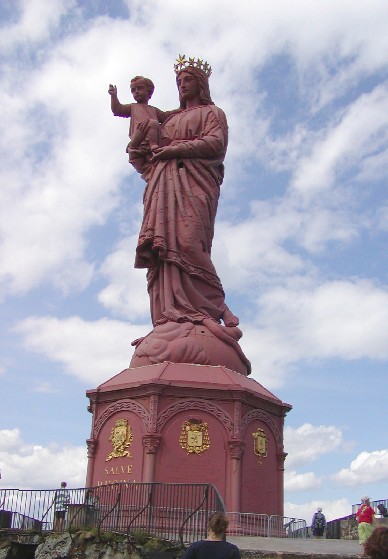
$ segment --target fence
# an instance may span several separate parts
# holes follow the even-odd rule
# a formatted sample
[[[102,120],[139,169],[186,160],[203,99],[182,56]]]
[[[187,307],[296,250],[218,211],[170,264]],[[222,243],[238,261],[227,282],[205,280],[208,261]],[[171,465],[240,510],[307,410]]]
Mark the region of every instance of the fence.
[[[307,538],[307,530],[306,521],[295,518],[273,515],[248,513],[228,512],[227,515],[230,522],[227,535],[261,537],[294,538]]]
[[[381,513],[379,506],[382,505],[386,511],[388,508],[388,499],[382,499],[384,500],[379,500],[371,501],[370,504],[371,506],[374,510],[376,515],[380,515]],[[361,504],[353,504],[352,507],[352,515],[356,514],[357,510],[360,508]]]
[[[99,532],[109,530],[126,534],[139,530],[149,532],[158,537],[173,541],[191,542],[201,538],[206,534],[207,519],[212,512],[224,512],[224,506],[222,500],[214,486],[205,484],[119,483],[111,485],[85,489],[37,490],[28,490],[8,489],[0,490],[0,528],[12,530],[34,529],[39,531],[84,529],[95,527]],[[64,520],[60,519],[59,509],[63,510]]]
[[[21,530],[32,529],[40,531],[54,531],[97,528],[98,532],[109,530],[130,535],[139,530],[151,533],[158,538],[189,543],[206,537],[208,516],[213,512],[226,512],[218,490],[211,484],[118,483],[101,487],[63,490],[28,490],[8,489],[0,490],[0,528],[11,530]],[[230,523],[228,535],[257,536],[291,538],[305,538],[307,534],[306,522],[300,519],[262,514],[227,512]],[[59,502],[65,501],[63,520],[58,518]],[[59,491],[66,491],[61,497]]]

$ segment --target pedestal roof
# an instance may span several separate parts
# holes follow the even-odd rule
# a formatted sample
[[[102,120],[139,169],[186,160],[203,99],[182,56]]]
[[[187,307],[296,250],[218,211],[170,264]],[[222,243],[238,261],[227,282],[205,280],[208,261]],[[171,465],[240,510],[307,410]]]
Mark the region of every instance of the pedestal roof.
[[[292,408],[288,404],[284,404],[281,400],[255,380],[231,370],[223,366],[215,366],[164,362],[159,364],[147,365],[142,367],[130,368],[124,370],[103,383],[94,390],[88,390],[87,394],[98,392],[103,393],[154,384],[178,387],[205,388],[210,390],[217,389],[249,392],[253,395],[285,407]]]

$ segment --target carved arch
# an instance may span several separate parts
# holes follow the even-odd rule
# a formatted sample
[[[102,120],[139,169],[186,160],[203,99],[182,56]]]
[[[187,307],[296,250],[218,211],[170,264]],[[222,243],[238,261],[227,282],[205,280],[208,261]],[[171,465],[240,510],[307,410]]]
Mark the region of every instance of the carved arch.
[[[272,418],[265,412],[261,410],[252,410],[246,414],[243,419],[241,425],[242,437],[244,434],[248,424],[252,421],[256,420],[260,420],[264,422],[268,426],[272,433],[274,437],[277,444],[278,451],[283,451],[283,436],[281,432]]]
[[[150,422],[150,415],[147,409],[142,405],[138,403],[130,401],[121,401],[113,404],[108,407],[97,420],[93,428],[93,438],[97,439],[101,429],[104,424],[113,413],[124,411],[130,411],[134,413],[142,419],[145,429],[147,433],[149,432]]]
[[[164,410],[159,416],[157,422],[157,432],[160,433],[168,420],[179,412],[187,410],[188,408],[207,412],[212,415],[217,417],[226,428],[228,431],[231,438],[233,434],[233,422],[231,417],[223,410],[217,406],[208,402],[197,400],[187,400],[173,404]]]

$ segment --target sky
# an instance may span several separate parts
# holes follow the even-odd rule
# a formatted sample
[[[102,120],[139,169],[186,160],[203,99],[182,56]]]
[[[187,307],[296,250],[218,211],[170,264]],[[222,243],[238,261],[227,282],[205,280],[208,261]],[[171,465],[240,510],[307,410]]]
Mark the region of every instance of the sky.
[[[1,118],[0,123],[0,330],[0,488],[54,488],[65,478],[70,487],[83,487],[86,475],[86,443],[92,425],[85,393],[129,366],[133,350],[130,342],[151,330],[145,271],[133,269],[135,247],[141,222],[144,182],[128,163],[125,152],[129,121],[111,115],[108,84],[117,84],[119,100],[131,103],[129,81],[135,74],[150,77],[156,86],[152,104],[166,111],[179,105],[173,65],[179,54],[205,59],[213,68],[210,84],[213,101],[226,112],[229,128],[229,145],[211,255],[225,290],[229,307],[240,317],[242,349],[252,363],[252,377],[293,407],[285,422],[285,515],[309,520],[320,505],[328,520],[347,515],[365,493],[374,500],[388,498],[387,383],[388,341],[387,237],[388,225],[387,179],[388,159],[388,3],[384,0],[314,0],[233,1],[225,0],[93,0],[2,0],[0,7]]]

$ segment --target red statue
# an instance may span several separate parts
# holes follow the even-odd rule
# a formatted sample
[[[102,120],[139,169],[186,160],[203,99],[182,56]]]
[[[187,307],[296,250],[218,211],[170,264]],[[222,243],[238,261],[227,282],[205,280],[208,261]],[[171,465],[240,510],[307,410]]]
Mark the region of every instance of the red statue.
[[[207,63],[180,55],[175,66],[181,109],[146,118],[131,129],[136,136],[135,146],[132,139],[128,147],[131,162],[147,184],[144,194],[144,215],[136,251],[135,268],[148,268],[147,279],[152,321],[155,328],[147,337],[134,342],[137,347],[130,366],[145,364],[145,358],[153,363],[163,361],[200,363],[216,365],[223,364],[248,375],[250,366],[237,341],[243,335],[237,327],[239,320],[227,307],[222,286],[211,259],[211,250],[216,212],[224,170],[223,164],[228,142],[228,129],[225,114],[211,100],[208,80],[211,70]],[[225,351],[225,345],[236,354],[240,366],[221,356]],[[210,344],[203,341],[204,335],[213,339]],[[112,103],[112,112],[121,116],[130,116],[115,111]],[[140,153],[138,145],[148,146]]]

